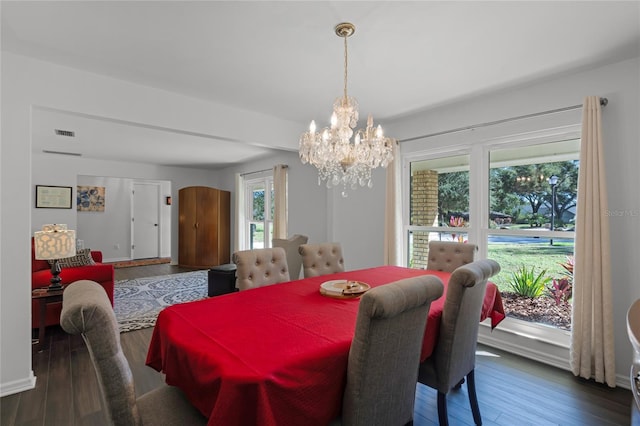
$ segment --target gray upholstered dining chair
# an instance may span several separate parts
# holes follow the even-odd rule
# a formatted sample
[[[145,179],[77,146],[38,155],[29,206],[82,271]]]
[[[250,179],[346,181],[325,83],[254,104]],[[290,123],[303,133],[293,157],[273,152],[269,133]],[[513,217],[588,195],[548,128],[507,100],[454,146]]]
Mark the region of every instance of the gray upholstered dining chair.
[[[232,257],[233,261],[237,266],[236,275],[237,279],[236,286],[241,291],[273,284],[290,281],[285,251],[280,247],[273,248],[257,249],[234,252]]]
[[[481,425],[481,417],[476,393],[474,372],[479,322],[488,279],[500,271],[500,265],[492,259],[476,261],[458,268],[452,274],[448,283],[446,297],[442,315],[438,339],[431,356],[419,365],[418,381],[438,391],[438,416],[440,426],[448,425],[446,398],[447,393],[467,379],[468,394],[475,425]]]
[[[633,349],[633,358],[630,370],[630,385],[634,400],[632,408],[632,424],[638,424],[633,422],[633,421],[640,417],[640,299],[637,299],[630,307],[627,312],[626,320],[628,337]]]
[[[349,426],[375,426],[402,425],[413,422],[417,374],[428,313],[432,301],[440,297],[443,292],[443,285],[438,277],[426,275],[405,279],[371,289],[362,296],[358,311],[354,336],[349,353],[347,373],[347,382],[343,399],[343,406],[341,424]]]
[[[274,238],[272,242],[273,247],[281,247],[285,250],[287,263],[290,277],[293,281],[299,279],[302,265],[302,259],[299,250],[299,246],[307,243],[308,237],[304,235],[296,234],[287,239],[280,239]]]
[[[93,281],[81,280],[71,284],[64,290],[60,324],[66,332],[73,335],[81,334],[86,344],[97,375],[104,409],[108,424],[120,426],[157,425],[205,425],[207,421],[178,388],[166,385],[147,393],[136,399],[132,373],[121,347],[119,330],[115,314],[105,291],[100,285]]]
[[[299,252],[302,257],[302,261],[304,276],[306,278],[341,272],[345,271],[341,243],[302,244],[299,248]]]
[[[473,262],[477,246],[474,244],[449,241],[430,241],[428,247],[428,256],[427,269],[432,270],[448,272],[452,272],[457,268],[466,264]]]

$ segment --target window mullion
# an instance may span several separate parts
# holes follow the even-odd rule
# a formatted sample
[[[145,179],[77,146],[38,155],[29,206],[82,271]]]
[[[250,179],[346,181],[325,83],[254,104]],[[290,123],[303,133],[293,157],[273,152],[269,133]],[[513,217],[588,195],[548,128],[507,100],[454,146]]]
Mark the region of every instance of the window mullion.
[[[473,212],[473,217],[478,219],[473,221],[474,227],[473,235],[470,235],[470,239],[478,245],[478,258],[487,258],[487,246],[486,241],[489,222],[489,213],[490,209],[489,202],[489,197],[485,195],[490,193],[489,180],[489,150],[481,146],[476,146],[472,149],[470,165],[471,169],[470,196],[471,211]]]
[[[266,248],[271,247],[271,242],[269,237],[271,230],[272,217],[271,216],[271,195],[273,180],[269,177],[265,177],[264,184],[264,210],[263,215],[264,237],[264,247]]]

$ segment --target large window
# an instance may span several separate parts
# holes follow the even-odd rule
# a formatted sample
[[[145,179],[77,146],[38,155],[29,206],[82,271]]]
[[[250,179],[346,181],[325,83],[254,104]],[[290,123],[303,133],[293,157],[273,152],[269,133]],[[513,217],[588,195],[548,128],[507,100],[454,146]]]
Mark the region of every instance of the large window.
[[[245,237],[244,246],[246,249],[267,248],[271,246],[273,231],[273,204],[274,196],[273,179],[272,175],[258,178],[245,180],[245,226],[244,233]]]
[[[505,307],[512,318],[550,325],[565,330],[570,329],[571,274],[574,238],[574,228],[579,162],[579,138],[569,138],[567,134],[515,140],[511,142],[503,138],[493,146],[490,141],[468,148],[468,153],[458,150],[448,155],[441,152],[419,156],[409,162],[408,216],[406,220],[407,266],[418,268],[426,267],[429,240],[442,240],[474,243],[479,246],[478,256],[498,260],[502,271],[492,279],[504,294],[515,293],[515,297],[504,297]],[[517,298],[519,292],[525,293],[530,282],[536,280],[539,285],[529,293],[541,298],[535,308],[524,308]]]

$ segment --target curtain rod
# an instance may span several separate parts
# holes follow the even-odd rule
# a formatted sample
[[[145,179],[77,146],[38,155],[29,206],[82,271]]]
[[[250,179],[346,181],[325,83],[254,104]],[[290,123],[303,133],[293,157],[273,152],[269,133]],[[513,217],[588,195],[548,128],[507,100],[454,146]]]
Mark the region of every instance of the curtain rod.
[[[545,115],[582,108],[583,104],[566,107],[529,114],[483,123],[457,128],[434,133],[418,136],[400,140],[400,142],[405,142],[453,133],[469,130],[472,130],[476,128],[485,127],[522,119]],[[604,107],[608,104],[608,98],[600,98],[600,105]]]
[[[243,173],[240,174],[240,176],[245,176],[253,174],[264,173],[264,172],[273,171],[273,168],[269,168],[269,169],[260,170],[251,172]],[[284,164],[281,165],[283,168],[288,168],[288,165]]]

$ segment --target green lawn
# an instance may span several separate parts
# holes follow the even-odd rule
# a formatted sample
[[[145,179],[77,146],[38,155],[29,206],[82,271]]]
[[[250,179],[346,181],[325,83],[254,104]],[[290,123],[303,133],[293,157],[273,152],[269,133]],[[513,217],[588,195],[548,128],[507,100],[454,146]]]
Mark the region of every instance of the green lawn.
[[[525,244],[490,244],[488,248],[488,257],[498,262],[501,267],[501,272],[490,279],[503,291],[508,290],[507,284],[513,272],[518,270],[523,264],[528,268],[535,267],[535,272],[538,273],[545,269],[547,270],[546,276],[554,278],[562,278],[564,269],[559,264],[566,262],[568,256],[573,255],[573,244],[561,243],[556,242],[552,247],[549,243],[549,240],[542,240],[545,242]]]

